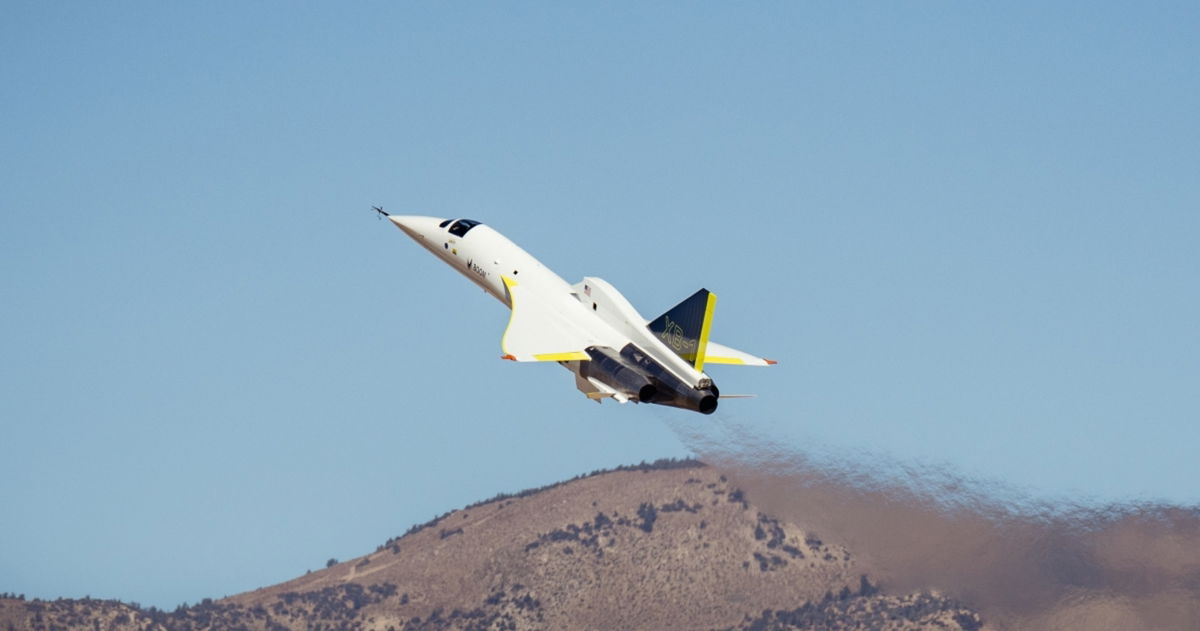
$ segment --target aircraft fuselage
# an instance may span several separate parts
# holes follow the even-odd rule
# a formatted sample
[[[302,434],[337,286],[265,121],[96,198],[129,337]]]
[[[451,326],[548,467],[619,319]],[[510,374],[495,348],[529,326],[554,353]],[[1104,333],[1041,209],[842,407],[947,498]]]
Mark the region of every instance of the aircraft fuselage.
[[[666,345],[661,338],[646,328],[647,322],[616,288],[599,278],[587,277],[573,287],[516,244],[489,226],[468,220],[447,220],[431,217],[389,215],[388,219],[422,246],[514,311],[501,344],[505,359],[524,361],[556,361],[575,374],[577,387],[592,399],[611,397],[623,402],[630,400],[680,407],[710,413],[715,409],[718,394],[710,378]],[[523,353],[508,347],[523,348],[530,339],[552,350],[562,347],[563,352]],[[534,314],[518,318],[517,311]]]

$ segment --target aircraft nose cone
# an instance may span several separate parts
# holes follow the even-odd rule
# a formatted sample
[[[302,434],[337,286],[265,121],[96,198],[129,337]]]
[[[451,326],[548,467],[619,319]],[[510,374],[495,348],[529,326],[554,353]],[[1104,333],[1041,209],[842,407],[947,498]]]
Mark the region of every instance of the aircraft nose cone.
[[[438,226],[443,220],[435,217],[396,215],[392,215],[387,218],[399,228],[415,240],[431,239],[434,232],[439,229]]]

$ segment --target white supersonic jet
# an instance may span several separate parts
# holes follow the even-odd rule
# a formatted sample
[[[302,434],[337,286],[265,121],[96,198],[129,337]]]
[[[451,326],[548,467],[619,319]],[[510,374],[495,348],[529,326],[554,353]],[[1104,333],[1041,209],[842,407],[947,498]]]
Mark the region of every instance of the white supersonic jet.
[[[766,365],[777,363],[708,340],[716,295],[703,288],[652,322],[645,319],[612,285],[597,277],[587,277],[572,286],[497,231],[475,220],[393,215],[374,208],[413,239],[511,309],[510,321],[501,339],[502,359],[523,362],[557,362],[575,374],[576,387],[592,400],[611,398],[622,403],[631,401],[676,407],[710,414],[716,410],[720,393],[704,369],[707,364]]]

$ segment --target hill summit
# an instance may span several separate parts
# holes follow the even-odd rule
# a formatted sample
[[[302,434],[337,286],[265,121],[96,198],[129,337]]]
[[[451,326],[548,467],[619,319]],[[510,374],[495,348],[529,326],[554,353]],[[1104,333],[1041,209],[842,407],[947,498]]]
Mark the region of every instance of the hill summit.
[[[497,497],[438,517],[380,545],[374,552],[274,586],[167,612],[141,609],[113,601],[83,600],[31,601],[0,599],[0,623],[9,629],[122,631],[236,629],[271,631],[314,629],[377,631],[587,629],[727,629],[731,630],[854,629],[928,629],[973,631],[983,626],[977,613],[949,599],[930,593],[887,594],[863,572],[850,551],[762,512],[719,471],[696,461],[667,460],[592,474],[542,488]]]

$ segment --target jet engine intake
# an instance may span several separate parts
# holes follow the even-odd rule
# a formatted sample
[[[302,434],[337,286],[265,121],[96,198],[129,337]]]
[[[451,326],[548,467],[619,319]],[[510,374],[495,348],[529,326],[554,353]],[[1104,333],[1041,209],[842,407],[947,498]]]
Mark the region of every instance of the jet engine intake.
[[[579,374],[586,378],[593,378],[641,402],[654,402],[658,395],[658,388],[648,376],[626,361],[611,348],[593,346],[585,349],[592,361],[579,362]]]

